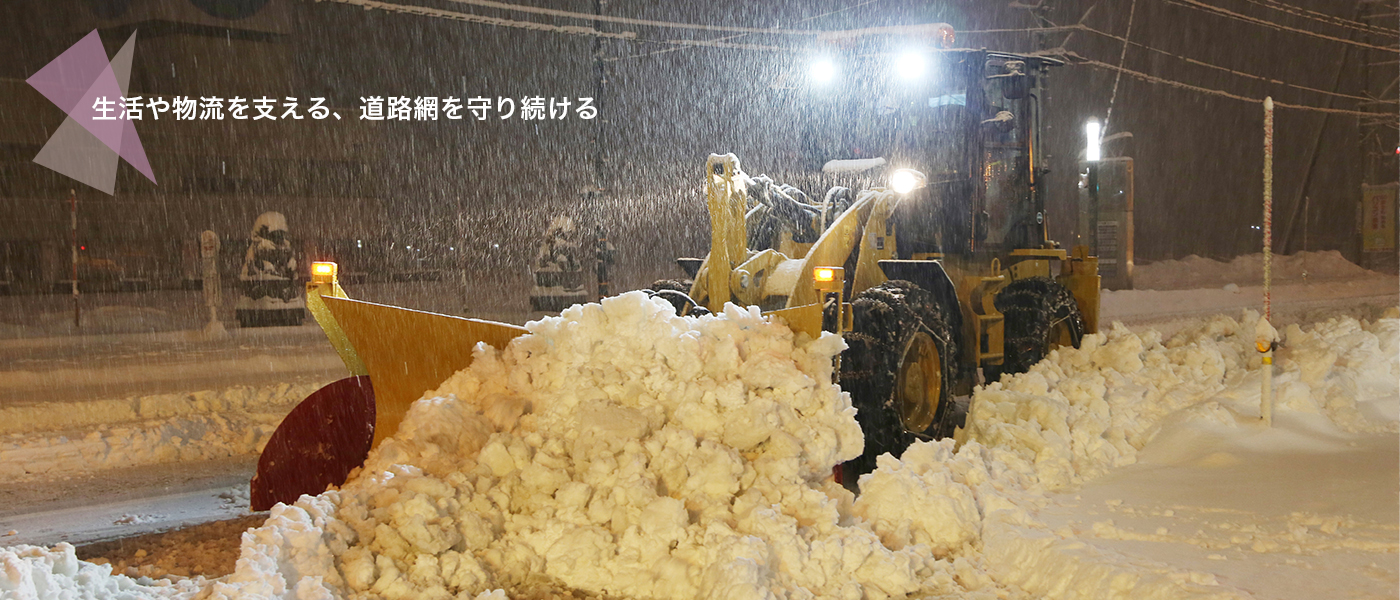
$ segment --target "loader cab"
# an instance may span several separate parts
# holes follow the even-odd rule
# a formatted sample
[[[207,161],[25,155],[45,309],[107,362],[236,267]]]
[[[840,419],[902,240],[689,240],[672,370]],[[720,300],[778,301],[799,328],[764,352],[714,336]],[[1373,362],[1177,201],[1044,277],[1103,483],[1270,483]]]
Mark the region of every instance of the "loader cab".
[[[896,62],[909,56],[891,52],[873,52],[868,44],[843,55],[842,65],[827,82],[811,81],[802,99],[811,109],[803,111],[802,147],[804,168],[818,170],[831,159],[886,158],[885,173],[866,174],[865,181],[825,181],[816,185],[883,186],[889,173],[901,168],[913,169],[924,175],[923,186],[907,194],[894,214],[899,258],[933,255],[1002,256],[1017,248],[1040,248],[1047,242],[1043,192],[1039,184],[1047,170],[1043,163],[1040,102],[1049,68],[1063,63],[1057,59],[978,50],[922,49],[922,72],[901,72]],[[822,53],[816,60],[835,60]],[[885,43],[880,48],[890,49],[898,45]]]

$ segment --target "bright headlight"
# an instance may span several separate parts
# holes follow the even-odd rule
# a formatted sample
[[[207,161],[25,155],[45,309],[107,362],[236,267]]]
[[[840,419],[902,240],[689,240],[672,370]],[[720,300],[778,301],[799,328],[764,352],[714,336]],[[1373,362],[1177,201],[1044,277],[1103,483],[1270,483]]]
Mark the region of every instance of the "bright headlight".
[[[902,54],[897,57],[895,63],[895,70],[900,78],[907,81],[912,80],[916,80],[924,76],[927,66],[927,62],[926,58],[923,54],[913,51],[909,51]]]
[[[821,84],[827,83],[834,79],[837,70],[834,62],[827,58],[816,58],[811,63],[809,67],[809,75],[814,82]]]
[[[897,193],[906,194],[924,185],[924,176],[917,171],[910,169],[899,169],[890,176],[890,185]]]

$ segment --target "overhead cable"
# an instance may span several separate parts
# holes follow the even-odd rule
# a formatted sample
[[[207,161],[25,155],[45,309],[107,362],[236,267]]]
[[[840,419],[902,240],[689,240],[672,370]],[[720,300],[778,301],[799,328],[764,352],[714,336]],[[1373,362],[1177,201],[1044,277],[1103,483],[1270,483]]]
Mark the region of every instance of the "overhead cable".
[[[1198,0],[1162,0],[1167,3],[1195,9],[1205,12],[1270,28],[1277,30],[1298,33],[1304,35],[1381,51],[1400,53],[1400,49],[1394,47],[1380,46],[1324,34],[1309,30],[1287,26],[1260,18],[1242,14],[1204,3]]]
[[[643,58],[688,49],[696,46],[678,45],[673,47],[640,54],[604,59],[607,63],[638,58]],[[862,2],[798,20],[796,23],[803,23],[859,8],[885,0],[866,0]],[[725,42],[753,34],[739,33],[718,38],[710,41],[719,42]]]
[[[411,5],[382,2],[377,0],[316,0],[359,6],[368,10],[379,10],[466,22],[530,30],[619,39],[636,39],[636,33],[631,31],[615,32],[604,32],[590,27],[576,26],[561,26],[529,21],[520,21]]]
[[[584,36],[596,36],[640,42],[774,52],[792,52],[790,48],[757,44],[742,44],[719,41],[699,40],[655,40],[640,38],[634,31],[605,32],[589,27],[552,25],[529,21],[520,21],[423,7],[382,2],[378,0],[317,0],[346,4],[371,9],[482,24]],[[1078,62],[1119,72],[1141,80],[1238,100],[1257,103],[1261,100],[1219,90],[1194,85],[1135,71],[1119,66],[1095,60],[1061,49],[1059,53],[1073,58]],[[1348,110],[1275,102],[1277,106],[1294,109],[1372,117],[1377,116],[1393,117],[1393,113]],[[1016,30],[974,30],[963,33],[991,33]],[[1102,33],[1083,26],[1062,26],[1066,30],[1082,29]],[[1181,0],[1165,0],[1172,3]]]
[[[1124,68],[1108,63],[1087,58],[1070,51],[1063,51],[1064,55],[1072,58],[1078,63],[1121,72],[1132,77],[1149,82],[1231,99],[1253,103],[1261,103],[1262,99],[1254,98],[1220,90],[1185,83]],[[1301,110],[1372,117],[1387,117],[1394,118],[1394,112],[1379,112],[1326,108],[1309,105],[1293,104],[1285,103],[1274,100],[1275,106]]]
[[[1171,57],[1194,65],[1229,73],[1237,76],[1321,94],[1360,101],[1373,101],[1376,99],[1337,92],[1295,84],[1213,64],[1176,54],[1137,42],[1131,42],[1120,36],[1086,26],[1078,26],[1074,28],[1112,39],[1118,40],[1147,51]],[[1380,102],[1394,103],[1394,100]]]
[[[1123,40],[1118,66],[1120,70],[1116,72],[1111,94],[1104,121],[1104,130],[1106,131],[1109,125],[1109,121],[1115,101],[1124,64],[1131,34],[1137,0],[1132,0],[1126,29]]]
[[[827,32],[815,30],[801,30],[774,28],[762,28],[710,25],[630,18],[537,7],[490,0],[447,0],[456,3],[495,9],[599,22],[603,22],[642,26],[731,33],[791,35],[812,36]]]
[[[1245,0],[1251,3],[1306,19],[1350,29],[1364,33],[1388,36],[1400,36],[1400,30],[1390,29],[1311,10],[1283,3],[1277,0]]]

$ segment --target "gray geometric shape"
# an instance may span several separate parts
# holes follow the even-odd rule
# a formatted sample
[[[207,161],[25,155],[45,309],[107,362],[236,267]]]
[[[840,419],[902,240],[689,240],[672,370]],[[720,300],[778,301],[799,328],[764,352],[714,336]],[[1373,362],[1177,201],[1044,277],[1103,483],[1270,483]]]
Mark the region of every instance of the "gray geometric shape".
[[[134,122],[130,120],[124,120],[117,150],[121,158],[148,178],[152,183],[156,183],[152,167],[136,132]],[[125,96],[127,93],[136,37],[134,30],[127,40],[109,64],[117,82],[121,95]]]
[[[134,44],[136,37],[136,31],[133,31],[126,42],[123,45],[109,63],[117,80],[121,95],[126,95],[128,88],[129,78],[134,52]]]
[[[68,117],[34,160],[40,164],[109,194],[114,194],[117,168],[120,159],[124,159],[154,183],[153,172],[132,120],[120,118],[121,109],[117,101],[127,93],[136,36],[134,30],[113,60],[109,60],[96,29],[27,80],[30,85],[66,111]],[[100,118],[94,106],[100,97],[111,110],[108,118]],[[107,151],[100,150],[93,142],[105,147]]]
[[[61,125],[35,158],[34,162],[110,195],[114,194],[119,155],[70,116]]]

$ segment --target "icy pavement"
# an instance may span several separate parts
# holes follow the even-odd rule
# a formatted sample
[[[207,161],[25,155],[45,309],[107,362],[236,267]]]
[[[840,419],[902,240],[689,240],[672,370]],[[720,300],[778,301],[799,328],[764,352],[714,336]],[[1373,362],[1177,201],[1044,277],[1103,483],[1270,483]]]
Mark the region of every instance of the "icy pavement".
[[[0,485],[0,499],[5,506],[0,512],[0,531],[2,544],[50,544],[62,541],[77,545],[156,532],[217,519],[226,519],[248,515],[248,479],[254,464],[245,458],[196,463],[170,464],[112,470],[101,477],[83,477],[18,485],[10,483]],[[38,505],[40,510],[21,510],[22,507]],[[145,482],[143,486],[131,486],[130,481]]]

